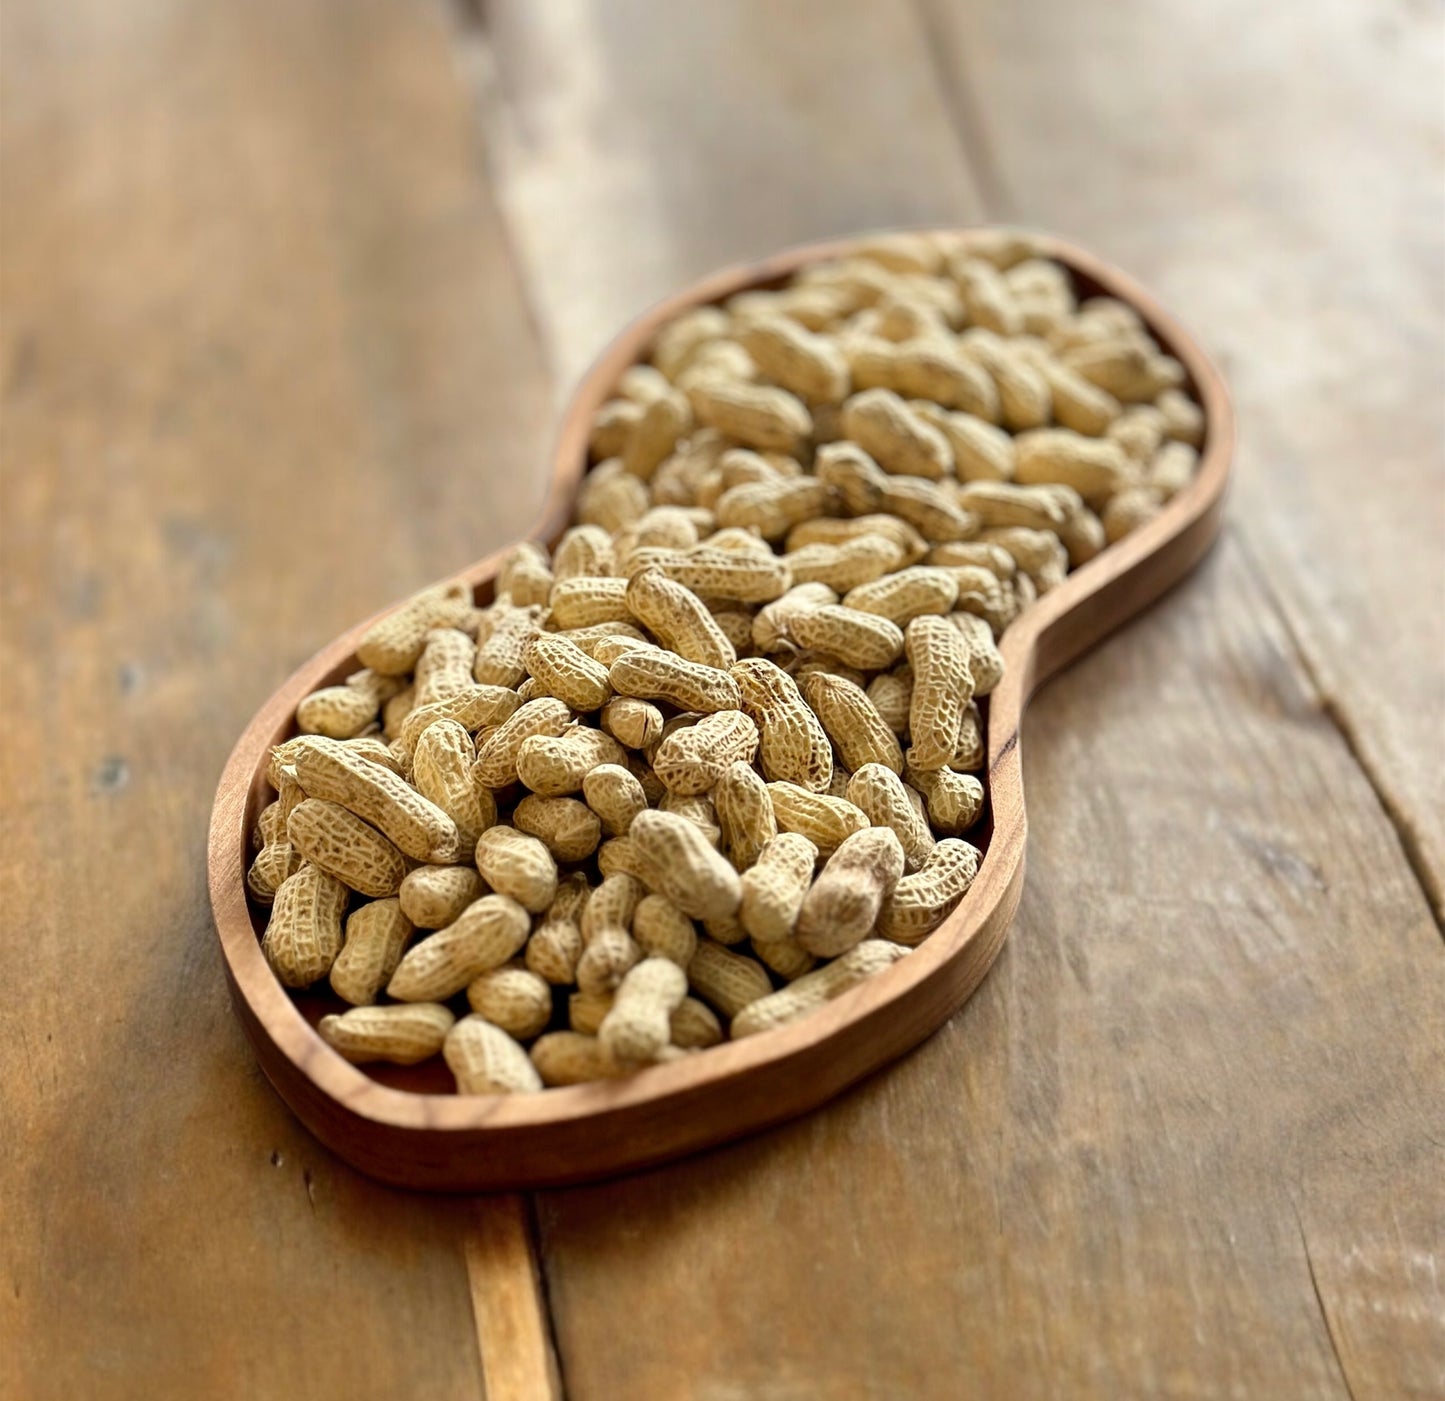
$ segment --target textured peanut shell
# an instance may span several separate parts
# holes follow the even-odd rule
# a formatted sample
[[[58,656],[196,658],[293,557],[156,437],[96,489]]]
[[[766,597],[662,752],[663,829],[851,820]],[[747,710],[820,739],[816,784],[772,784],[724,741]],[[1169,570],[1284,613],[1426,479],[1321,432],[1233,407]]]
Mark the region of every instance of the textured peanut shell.
[[[787,451],[811,434],[812,420],[802,401],[785,390],[773,387],[757,386],[707,379],[690,387],[689,399],[698,420],[740,443],[762,450],[777,449]]]
[[[414,926],[425,929],[440,929],[451,923],[475,900],[483,893],[479,874],[473,866],[422,866],[410,872],[402,882],[399,892],[400,910]]]
[[[645,956],[667,958],[685,970],[696,948],[698,935],[692,920],[663,895],[648,894],[637,903],[632,922],[632,935]]]
[[[531,924],[525,908],[503,894],[489,894],[473,902],[452,924],[418,942],[405,954],[387,986],[387,994],[403,1002],[442,1001],[465,988],[473,979],[511,959],[525,944]]]
[[[691,590],[657,568],[648,568],[634,575],[627,583],[625,598],[634,615],[670,650],[687,659],[713,668],[726,669],[736,658],[735,649],[707,609]]]
[[[524,657],[529,644],[539,634],[541,611],[538,607],[516,607],[502,598],[493,606],[490,632],[476,650],[473,668],[473,677],[477,683],[515,688],[525,675]]]
[[[650,957],[641,961],[628,971],[618,987],[611,1007],[599,1027],[598,1036],[605,1049],[619,1062],[648,1063],[671,1041],[670,1017],[686,996],[688,985],[687,974],[674,962],[664,957]]]
[[[759,746],[759,732],[754,722],[742,710],[719,711],[703,717],[694,725],[675,731],[660,742],[652,756],[654,772],[670,792],[686,796],[697,795],[711,791],[729,767],[736,762],[750,763]]]
[[[464,621],[472,606],[471,588],[461,581],[450,581],[427,589],[415,595],[370,628],[358,645],[357,656],[364,666],[384,675],[402,675],[413,668],[421,652],[428,630],[438,626],[455,626]]]
[[[346,739],[358,736],[377,719],[380,706],[400,689],[401,682],[393,678],[384,678],[368,670],[363,670],[339,685],[322,688],[303,699],[297,706],[297,725],[303,733],[318,734],[337,739]],[[382,685],[389,681],[389,689]]]
[[[756,961],[744,955],[738,954],[710,939],[701,939],[689,967],[688,977],[693,990],[722,1016],[731,1019],[746,1006],[772,993],[772,985],[764,968]]]
[[[544,697],[526,702],[506,720],[479,746],[474,774],[476,781],[491,789],[502,788],[518,780],[517,759],[522,744],[529,738],[536,735],[559,736],[572,722],[572,714],[565,702],[552,697]]]
[[[978,869],[982,854],[971,845],[956,838],[941,839],[921,870],[900,879],[880,914],[877,928],[880,936],[911,947],[919,943],[941,923],[965,895]]]
[[[534,792],[549,797],[560,797],[582,791],[587,774],[602,764],[622,765],[627,757],[621,745],[603,731],[573,724],[558,735],[534,735],[523,741],[516,753],[516,773],[521,782]]]
[[[881,715],[866,691],[852,680],[822,672],[812,672],[798,678],[800,691],[819,718],[846,769],[852,773],[866,765],[881,764],[897,773],[902,773],[903,753],[897,736]]]
[[[430,1058],[440,1051],[456,1019],[451,1011],[438,1003],[419,1003],[405,1006],[357,1007],[343,1014],[322,1017],[317,1029],[323,1040],[346,1059],[354,1063],[385,1061],[402,1065],[413,1065]]]
[[[812,970],[817,964],[817,959],[801,947],[793,936],[782,940],[772,941],[753,941],[751,946],[753,955],[769,970],[789,983]]]
[[[788,782],[772,782],[768,786],[780,832],[793,832],[807,837],[823,855],[830,855],[849,836],[870,826],[867,817],[849,801],[822,793],[815,793]]]
[[[617,1077],[631,1072],[634,1067],[620,1065],[607,1052],[594,1035],[582,1034],[574,1030],[553,1032],[541,1037],[531,1048],[531,1058],[543,1084],[549,1087],[579,1084]]]
[[[888,389],[874,388],[854,396],[843,405],[842,430],[887,471],[938,480],[952,471],[952,453],[943,435],[913,412],[899,395]]]
[[[787,562],[769,552],[764,543],[749,535],[745,540],[762,548],[730,548],[724,533],[720,533],[688,552],[660,552],[645,564],[658,567],[670,578],[700,597],[729,599],[746,604],[769,602],[785,593],[793,581]]]
[[[575,712],[582,713],[598,710],[613,694],[606,667],[586,654],[572,640],[553,634],[540,634],[528,644],[523,659],[527,672],[533,679],[540,694],[559,698]]]
[[[474,683],[472,672],[477,647],[469,635],[456,628],[433,628],[428,633],[413,676],[414,703],[419,706],[431,704],[470,689]]]
[[[804,648],[824,654],[865,671],[879,671],[891,665],[903,652],[904,636],[900,628],[886,618],[840,605],[833,605],[799,613],[789,621],[792,639]]]
[[[334,801],[377,829],[408,857],[427,862],[454,862],[461,849],[455,821],[395,773],[344,748],[339,742],[315,738],[296,753],[297,778],[308,797]]]
[[[900,628],[918,615],[950,613],[957,596],[957,583],[952,575],[937,567],[914,566],[849,591],[842,601],[843,605],[854,610],[881,616]]]
[[[413,756],[411,781],[419,791],[452,819],[457,828],[460,846],[463,851],[473,848],[482,831],[495,822],[497,817],[496,803],[491,791],[475,777],[475,749],[472,739],[459,720],[439,719],[430,724],[420,735]]]
[[[466,994],[470,1009],[520,1041],[530,1040],[546,1028],[553,1011],[552,995],[548,983],[536,973],[525,968],[509,965],[484,973],[467,985]]]
[[[786,988],[751,1003],[734,1017],[730,1030],[734,1038],[757,1034],[796,1020],[895,963],[908,952],[907,948],[883,939],[866,939],[834,961],[797,979]]]
[[[854,834],[840,844],[804,898],[794,936],[804,950],[820,958],[835,958],[860,942],[872,931],[881,907],[904,872],[904,853],[898,838],[889,827],[872,827]]]
[[[880,578],[898,566],[904,557],[904,550],[895,540],[881,533],[868,533],[834,544],[821,543],[804,545],[785,556],[793,584],[817,581],[843,594],[853,588]]]
[[[470,734],[487,727],[500,725],[517,710],[521,702],[514,691],[503,687],[475,684],[468,689],[457,692],[445,699],[411,709],[401,721],[397,737],[408,754],[412,754],[424,730],[438,720],[453,720]]]
[[[723,771],[711,793],[721,835],[721,848],[738,872],[745,872],[753,865],[765,845],[778,831],[766,783],[748,761],[736,760]]]
[[[278,888],[262,943],[262,951],[278,979],[289,988],[305,988],[328,974],[343,945],[342,922],[349,894],[343,883],[306,862]]]
[[[911,763],[906,772],[909,782],[924,795],[930,824],[936,833],[947,836],[956,836],[972,827],[981,816],[985,798],[983,786],[977,778],[948,768],[936,770],[918,770]]]
[[[413,925],[396,897],[372,901],[354,911],[345,923],[345,942],[330,971],[330,985],[339,997],[355,1006],[372,1005],[391,977],[413,932]]]
[[[909,720],[912,743],[910,762],[919,769],[938,769],[947,764],[955,749],[963,707],[972,697],[972,678],[964,641],[947,620],[929,615],[916,618],[907,626],[907,655],[914,677]]]
[[[818,848],[804,834],[779,833],[765,843],[756,861],[741,877],[740,920],[748,935],[758,943],[776,943],[792,937],[803,899],[812,881],[818,854]]]
[[[587,804],[600,820],[602,828],[612,837],[624,836],[636,815],[647,807],[647,798],[638,779],[624,765],[604,764],[593,768],[583,779],[583,793]]]
[[[546,797],[530,793],[518,803],[513,813],[513,824],[521,831],[542,840],[557,861],[571,863],[583,861],[595,851],[601,839],[602,826],[597,814],[579,799],[568,797]]]
[[[639,814],[628,831],[645,864],[647,886],[656,893],[664,895],[687,915],[700,919],[723,917],[735,913],[742,898],[738,872],[716,851],[696,824],[674,813],[650,810]]]
[[[741,700],[737,683],[727,671],[695,663],[674,654],[660,651],[634,651],[616,659],[609,669],[611,684],[619,694],[645,700],[663,700],[684,710],[706,712],[739,709]]]
[[[826,788],[832,773],[832,750],[821,722],[803,698],[792,678],[774,663],[762,658],[745,658],[734,665],[730,672],[739,691],[741,707],[759,730],[759,762],[763,775],[769,780],[790,782],[816,792]]]
[[[521,1093],[542,1089],[542,1079],[523,1048],[502,1029],[474,1014],[458,1021],[447,1035],[443,1049],[444,1058],[456,1081],[460,1094],[492,1094]]]
[[[629,749],[642,749],[652,744],[660,737],[664,719],[661,711],[648,701],[626,696],[615,697],[604,706],[599,716],[601,727]]]
[[[845,796],[866,815],[874,828],[886,827],[893,831],[903,849],[906,869],[915,871],[924,863],[935,845],[935,839],[924,814],[910,800],[908,790],[896,771],[878,763],[871,763],[859,768],[849,779]]]
[[[723,1041],[723,1031],[716,1014],[704,1003],[695,998],[685,997],[669,1018],[671,1044],[684,1049],[704,1049]]]
[[[590,1036],[595,1036],[607,1014],[611,1009],[614,998],[614,991],[610,989],[580,989],[571,993],[568,998],[568,1023],[571,1030]]]
[[[499,824],[484,832],[475,849],[475,861],[482,878],[495,892],[508,897],[529,911],[538,912],[547,909],[558,891],[558,874],[555,860],[544,842],[509,825]]]

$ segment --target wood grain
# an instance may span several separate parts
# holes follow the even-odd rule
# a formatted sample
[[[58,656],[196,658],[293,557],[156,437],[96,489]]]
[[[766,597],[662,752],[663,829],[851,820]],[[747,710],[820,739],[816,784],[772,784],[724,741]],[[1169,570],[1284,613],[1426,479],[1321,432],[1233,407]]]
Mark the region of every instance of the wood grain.
[[[1341,0],[1261,9],[1242,0],[1200,7],[1185,0],[1015,6],[984,0],[921,0],[950,92],[968,95],[956,118],[986,142],[998,192],[993,210],[1072,234],[1133,270],[1196,328],[1225,364],[1246,425],[1237,517],[1241,536],[1340,730],[1369,775],[1441,920],[1445,916],[1445,571],[1438,542],[1445,515],[1445,282],[1441,91],[1445,89],[1445,26],[1429,7]]]
[[[1426,1396],[1439,1388],[1444,1300],[1434,1266],[1445,1215],[1441,1176],[1445,1100],[1437,1072],[1445,965],[1428,913],[1369,788],[1302,678],[1292,646],[1232,545],[1194,581],[1039,695],[1025,768],[1033,825],[1025,898],[1005,952],[969,1006],[916,1054],[828,1110],[757,1141],[614,1185],[543,1194],[540,1215],[556,1332],[572,1396],[757,1394],[786,1397],[1148,1395],[1344,1397]]]
[[[559,384],[567,387],[618,329],[645,307],[718,267],[762,256],[796,244],[896,225],[949,225],[982,217],[970,172],[956,160],[943,97],[926,77],[925,38],[904,6],[872,4],[869,0],[791,0],[785,8],[749,1],[666,6],[650,0],[487,1],[484,28],[472,31],[471,48],[491,169]]]
[[[558,1401],[562,1393],[537,1266],[527,1199],[515,1194],[482,1199],[463,1237],[487,1401]]]
[[[1323,689],[1304,621],[1368,650],[1397,646],[1359,614],[1335,618],[1324,591],[1365,586],[1330,565],[1347,525],[1298,554],[1299,604],[1282,603],[1279,569],[1251,520],[1205,577],[1044,692],[1030,724],[1031,876],[1011,946],[972,1005],[909,1061],[826,1112],[753,1143],[621,1184],[543,1195],[539,1212],[557,1338],[571,1395],[777,1396],[1140,1395],[1430,1396],[1445,1384],[1445,1318],[1440,1279],[1442,1092],[1430,1068],[1444,1048],[1442,947],[1394,821],[1401,810]],[[492,5],[493,71],[515,75],[490,149],[534,132],[524,177],[502,162],[499,197],[521,249],[547,247],[546,191],[598,235],[587,256],[618,270],[600,286],[533,252],[534,300],[556,364],[590,352],[591,325],[639,307],[690,261],[748,250],[759,218],[784,243],[817,229],[814,172],[828,170],[827,217],[843,228],[876,223],[877,191],[906,171],[907,202],[936,200],[950,219],[991,211],[1083,231],[1137,259],[1217,331],[1235,373],[1246,360],[1255,469],[1290,485],[1282,502],[1254,493],[1239,512],[1295,531],[1315,473],[1332,482],[1330,510],[1344,509],[1352,441],[1320,432],[1348,412],[1329,399],[1372,393],[1369,344],[1329,337],[1308,261],[1284,268],[1297,249],[1289,202],[1235,193],[1291,179],[1297,152],[1323,170],[1331,143],[1308,128],[1331,69],[1297,78],[1284,18],[1255,16],[1226,25],[1168,4],[1147,21],[1147,51],[1110,7],[939,6],[910,31],[901,7],[888,7],[891,42],[850,4],[792,28],[770,7],[625,5],[563,45],[522,6]],[[656,197],[629,222],[627,199],[568,179],[593,162],[629,166],[674,172],[675,204]],[[1380,672],[1358,667],[1352,680],[1429,782],[1430,731],[1398,707]],[[604,121],[575,122],[546,75],[583,71],[607,98]],[[1406,530],[1393,600],[1430,598],[1428,542]],[[801,71],[815,118],[771,146],[731,138],[792,113]],[[785,56],[748,69],[686,61],[717,49],[718,33]],[[1432,701],[1429,664],[1408,640],[1393,655],[1402,693]],[[1283,319],[1244,259],[1270,246],[1291,294]],[[1021,125],[1006,148],[997,127],[1020,111],[1048,124],[1048,148]],[[1429,346],[1406,330],[1388,352],[1428,368]],[[1007,181],[1028,160],[1042,175],[1015,199]],[[1409,247],[1438,252],[1438,236],[1416,217]],[[1296,353],[1306,348],[1329,367],[1295,378]],[[1256,85],[1253,104],[1217,100],[1234,84]],[[1296,115],[1279,134],[1266,88]],[[1214,185],[1189,192],[1197,165],[1213,160]],[[694,110],[674,97],[688,81],[708,92]],[[1419,457],[1389,478],[1408,498]],[[900,121],[896,93],[912,93],[917,122]],[[1358,215],[1388,249],[1403,235]],[[1377,499],[1360,508],[1377,521],[1400,511]],[[850,79],[871,66],[888,75],[880,87]],[[790,64],[806,44],[826,59]]]
[[[1427,6],[1330,0],[1309,7],[967,0],[917,10],[857,0],[524,6],[495,0],[450,49],[435,9],[389,0],[215,0],[207,6],[14,1],[0,8],[0,450],[0,695],[6,933],[32,953],[6,980],[0,1393],[15,1397],[476,1395],[482,1385],[463,1249],[474,1205],[414,1199],[365,1184],[314,1145],[258,1078],[226,1002],[203,899],[201,830],[229,739],[286,672],[349,621],[526,527],[541,497],[553,395],[627,315],[713,265],[803,239],[884,224],[1015,216],[1061,227],[1156,285],[1224,356],[1244,405],[1246,457],[1234,538],[1203,578],[1042,693],[1030,731],[1031,880],[1012,942],[981,996],[901,1068],[803,1123],[704,1161],[539,1202],[547,1278],[570,1395],[710,1396],[1071,1395],[1433,1397],[1445,1392],[1440,953],[1416,885],[1440,869],[1438,478],[1440,24]],[[475,115],[457,86],[456,61],[484,79]]]
[[[5,1142],[0,1152],[0,1394],[11,1397],[477,1396],[482,1384],[462,1242],[473,1208],[382,1190],[335,1161],[293,1120],[259,1074],[229,1005],[206,902],[202,834],[221,763],[244,719],[294,665],[355,615],[502,541],[533,517],[540,496],[550,393],[483,176],[469,101],[435,12],[403,3],[5,4],[0,369],[3,386],[3,715],[5,990],[0,1002]]]

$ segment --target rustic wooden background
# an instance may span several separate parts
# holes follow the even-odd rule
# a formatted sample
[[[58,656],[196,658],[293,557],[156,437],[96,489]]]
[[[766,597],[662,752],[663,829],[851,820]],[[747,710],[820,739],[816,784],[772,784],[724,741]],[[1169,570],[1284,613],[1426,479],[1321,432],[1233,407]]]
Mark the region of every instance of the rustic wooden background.
[[[1239,398],[1244,444],[1226,538],[1197,577],[1042,693],[1029,719],[1030,881],[1009,947],[973,1003],[910,1059],[808,1120],[684,1165],[530,1201],[552,1339],[570,1398],[1331,1397],[1364,1401],[1445,1395],[1445,554],[1445,111],[1445,26],[1424,0],[1032,0],[607,0],[7,0],[3,7],[3,328],[3,989],[0,993],[0,1395],[21,1398],[479,1397],[505,1351],[496,1317],[473,1318],[515,1267],[485,1202],[408,1197],[358,1178],[307,1137],[260,1078],[229,1008],[205,899],[203,840],[214,780],[247,715],[298,662],[347,623],[518,534],[540,502],[555,408],[582,364],[631,312],[715,265],[815,237],[895,224],[1022,220],[1075,236],[1151,284],[1221,360]]]

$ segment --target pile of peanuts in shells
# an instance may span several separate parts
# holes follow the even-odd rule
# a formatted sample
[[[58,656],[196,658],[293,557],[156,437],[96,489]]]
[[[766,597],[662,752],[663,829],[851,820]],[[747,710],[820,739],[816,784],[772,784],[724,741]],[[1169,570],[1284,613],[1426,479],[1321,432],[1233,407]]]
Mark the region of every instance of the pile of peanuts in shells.
[[[296,735],[273,749],[268,776],[278,795],[260,814],[247,887],[271,911],[262,950],[279,980],[297,990],[325,980],[351,1010],[321,1019],[319,1034],[348,1061],[414,1064],[442,1054],[461,1094],[518,1092],[616,1077],[792,1022],[906,956],[958,906],[979,868],[981,852],[966,839],[984,812],[985,729],[977,702],[1001,681],[1000,634],[1039,596],[1153,514],[1192,477],[1205,422],[1178,362],[1160,350],[1133,309],[1107,296],[1078,301],[1069,273],[1017,233],[891,235],[800,271],[778,290],[750,290],[668,321],[596,415],[573,523],[552,552],[528,542],[509,552],[486,608],[458,581],[426,589],[373,626],[358,647],[359,671],[298,705]]]

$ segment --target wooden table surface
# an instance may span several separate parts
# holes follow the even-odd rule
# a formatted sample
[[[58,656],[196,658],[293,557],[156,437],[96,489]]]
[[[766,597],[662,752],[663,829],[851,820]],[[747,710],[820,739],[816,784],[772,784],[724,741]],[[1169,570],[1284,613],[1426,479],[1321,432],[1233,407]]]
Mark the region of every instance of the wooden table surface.
[[[1315,0],[1310,6],[1180,0],[698,0],[455,0],[9,0],[3,7],[0,383],[3,387],[3,1130],[0,1145],[0,1395],[10,1398],[512,1397],[549,1337],[569,1398],[1393,1398],[1445,1396],[1445,535],[1444,27],[1438,7],[1409,0]],[[1016,219],[1074,236],[1151,284],[1220,360],[1238,397],[1244,443],[1225,538],[1196,577],[1045,690],[1028,718],[1030,879],[1007,950],[971,1004],[909,1059],[807,1120],[706,1157],[610,1184],[497,1201],[409,1197],[356,1176],[305,1134],[260,1077],[228,1004],[204,890],[204,829],[220,765],[250,712],[300,660],[358,616],[493,549],[526,527],[541,499],[556,408],[582,364],[630,313],[716,264],[871,226]],[[520,1223],[534,1233],[546,1319],[537,1320]]]

